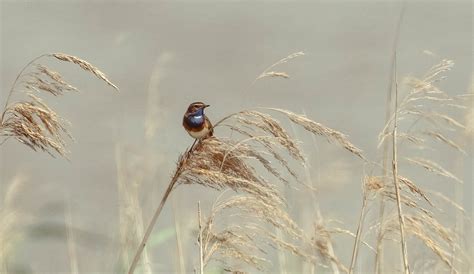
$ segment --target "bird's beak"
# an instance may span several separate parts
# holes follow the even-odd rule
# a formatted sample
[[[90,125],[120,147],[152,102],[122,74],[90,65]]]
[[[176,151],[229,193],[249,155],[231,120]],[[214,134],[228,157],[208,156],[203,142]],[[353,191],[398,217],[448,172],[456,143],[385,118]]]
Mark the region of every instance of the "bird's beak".
[[[206,108],[210,106],[211,105],[205,105],[204,108]]]

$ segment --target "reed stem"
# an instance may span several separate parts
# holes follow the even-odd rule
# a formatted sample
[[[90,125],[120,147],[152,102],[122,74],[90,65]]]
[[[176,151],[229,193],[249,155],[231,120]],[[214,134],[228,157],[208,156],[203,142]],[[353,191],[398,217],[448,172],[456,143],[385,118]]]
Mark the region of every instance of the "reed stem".
[[[199,247],[200,265],[200,274],[204,274],[204,270],[203,255],[203,251],[202,232],[202,223],[201,212],[200,201],[198,201],[198,216],[199,234]]]
[[[395,55],[395,71],[394,69],[395,77],[395,99],[394,118],[394,122],[392,134],[392,162],[393,180],[395,189],[397,206],[398,211],[399,225],[401,245],[401,250],[403,259],[404,273],[409,274],[409,269],[407,251],[405,233],[404,229],[405,227],[404,215],[403,215],[401,198],[400,191],[400,187],[398,179],[398,168],[397,149],[397,145],[398,107],[398,87],[396,59],[396,52]]]
[[[351,262],[349,270],[349,274],[352,274],[354,269],[358,253],[359,246],[362,230],[367,204],[367,194],[365,190],[364,188],[364,191],[362,205],[361,211],[360,214],[358,224],[355,241],[352,254]]]
[[[171,181],[161,200],[160,204],[156,210],[147,228],[143,238],[140,244],[132,262],[129,269],[128,274],[133,274],[140,258],[142,253],[151,234],[159,216],[167,200],[181,173],[182,168],[180,166],[176,172]]]

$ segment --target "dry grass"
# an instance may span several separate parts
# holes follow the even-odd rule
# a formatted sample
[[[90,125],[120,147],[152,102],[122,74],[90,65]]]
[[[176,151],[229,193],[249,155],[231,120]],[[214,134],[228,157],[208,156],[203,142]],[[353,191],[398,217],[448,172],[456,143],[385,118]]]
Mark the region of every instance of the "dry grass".
[[[312,243],[314,250],[316,250],[320,258],[324,262],[328,262],[333,263],[338,266],[338,270],[343,272],[348,273],[349,271],[345,265],[341,262],[339,258],[334,255],[334,251],[332,250],[331,239],[332,232],[328,229],[327,225],[321,222],[315,224],[314,229],[314,235],[312,239]],[[338,229],[334,230],[339,232],[344,230]]]
[[[295,52],[297,53],[293,53],[282,59],[281,59],[264,70],[254,81],[254,83],[258,80],[268,77],[276,77],[287,78],[291,77],[285,72],[271,71],[269,71],[275,67],[288,62],[289,61],[300,56],[304,56],[304,52]]]
[[[178,186],[197,185],[225,193],[227,197],[218,199],[207,216],[198,209],[200,261],[200,274],[214,263],[226,271],[241,274],[243,270],[266,271],[272,263],[272,249],[294,255],[310,264],[313,271],[318,267],[330,269],[335,273],[355,271],[360,245],[370,252],[376,252],[376,264],[384,265],[378,256],[383,248],[380,242],[401,238],[404,271],[416,270],[413,256],[418,246],[431,252],[430,260],[441,264],[440,269],[456,274],[468,268],[468,259],[463,252],[463,237],[450,222],[441,217],[451,212],[436,204],[441,200],[449,205],[457,212],[466,213],[461,205],[448,195],[435,191],[436,187],[428,184],[429,180],[423,177],[413,176],[399,164],[398,155],[408,164],[421,167],[433,174],[461,183],[461,179],[428,156],[422,158],[413,152],[442,145],[461,155],[467,154],[463,143],[454,135],[462,131],[470,137],[472,126],[469,113],[464,124],[452,111],[473,111],[465,105],[473,96],[451,96],[436,85],[445,78],[444,73],[452,69],[453,61],[443,60],[420,78],[409,78],[405,82],[409,89],[396,106],[379,136],[379,146],[392,146],[393,167],[368,161],[361,149],[354,145],[345,134],[305,116],[284,109],[270,108],[242,111],[228,115],[215,123],[216,136],[201,140],[181,154],[167,189],[149,224],[144,232],[143,213],[140,203],[139,186],[144,180],[145,168],[138,169],[132,163],[132,154],[117,143],[116,158],[120,208],[120,259],[123,266],[132,261],[128,273],[134,273],[142,256],[144,273],[153,273],[151,258],[145,248],[159,216],[169,196]],[[300,178],[300,167],[308,171],[305,155],[296,137],[289,133],[278,118],[281,116],[310,133],[338,146],[370,165],[370,175],[364,176],[362,185],[363,201],[356,233],[337,227],[322,219],[319,209],[310,232],[304,231],[288,212],[288,203],[281,191],[282,187],[301,185],[310,190],[315,189]],[[0,132],[3,139],[14,138],[33,149],[45,151],[53,155],[67,156],[66,140],[72,138],[67,129],[67,122],[45,104],[38,94],[49,94],[55,96],[78,91],[57,72],[36,62],[36,58],[26,66],[13,85],[2,116]],[[24,218],[12,205],[15,189],[15,182],[8,192],[0,212],[0,267],[4,270],[13,247],[21,235],[17,228]],[[375,198],[380,198],[388,208],[370,229],[378,228],[380,232],[376,250],[372,247],[363,232],[365,221]],[[94,75],[112,87],[117,88],[101,71],[89,63],[74,56],[59,53],[43,56],[75,64]],[[335,235],[348,235],[355,240],[350,266],[338,257],[333,247]],[[71,227],[72,217],[69,211],[67,217],[68,229],[67,236],[72,272],[78,273],[78,260]],[[282,59],[265,70],[256,80],[268,77],[289,77],[287,73],[272,70],[277,66],[304,54],[299,52]],[[151,107],[146,123],[145,141],[151,141],[158,126],[153,119],[157,110]],[[220,129],[232,131],[231,138],[220,134]],[[12,93],[25,98],[9,102]],[[399,213],[390,212],[390,205],[396,206]],[[140,163],[146,166],[148,158],[144,157]],[[150,98],[159,99],[150,89]],[[185,264],[181,262],[181,271],[185,272]],[[133,250],[141,239],[137,252]],[[416,155],[400,155],[406,152]],[[398,150],[405,146],[411,149]]]
[[[416,149],[436,151],[435,143],[441,143],[464,155],[465,151],[462,145],[449,136],[467,128],[460,122],[445,107],[450,106],[457,110],[466,110],[465,103],[459,96],[451,96],[435,85],[440,81],[446,78],[443,74],[453,67],[454,63],[449,60],[442,60],[439,64],[434,66],[421,78],[409,78],[405,82],[409,90],[401,100],[399,105],[379,136],[379,148],[389,138],[402,140],[402,142],[394,145],[398,147],[404,145]],[[447,228],[451,224],[443,225],[440,221],[442,216],[436,213],[442,211],[440,207],[436,205],[431,196],[433,186],[425,190],[418,186],[415,181],[404,176],[396,175],[397,180],[400,184],[400,201],[399,205],[405,209],[400,213],[405,221],[402,226],[406,231],[408,237],[415,237],[441,261],[450,272],[455,273],[459,271],[456,267],[466,267],[466,261],[455,257],[454,250],[462,250],[459,239],[454,230]],[[410,165],[422,167],[429,172],[462,184],[461,179],[433,160],[416,156],[402,156]],[[367,189],[376,190],[385,201],[397,201],[396,189],[387,185],[388,178],[380,177],[376,181],[372,181],[367,184]],[[379,224],[384,238],[391,238],[387,234],[400,234],[398,217],[391,216],[387,221]],[[389,129],[396,123],[403,125],[405,130],[398,133]],[[464,210],[457,203],[452,202],[457,210]],[[452,201],[443,195],[444,200]],[[408,143],[402,143],[405,139]],[[414,152],[412,148],[409,152]]]
[[[61,53],[40,55],[26,64],[17,76],[7,96],[0,121],[0,145],[4,144],[8,139],[12,138],[36,151],[40,150],[48,153],[53,156],[58,155],[66,157],[67,153],[66,146],[66,139],[73,139],[67,128],[68,122],[61,117],[42,100],[39,96],[46,94],[58,96],[68,92],[78,92],[77,88],[69,84],[60,73],[37,62],[42,58],[54,58],[62,61],[71,62],[78,65],[83,69],[93,74],[113,87],[117,88],[100,70],[86,61],[74,56]],[[22,230],[28,219],[28,215],[20,212],[12,205],[16,193],[20,187],[22,179],[16,178],[10,185],[5,196],[5,201],[0,210],[0,268],[1,272],[9,273],[7,261],[22,234]],[[77,256],[71,226],[71,215],[66,215],[68,251],[70,256],[71,273],[78,273],[78,267]]]
[[[406,158],[407,161],[411,163],[422,167],[428,171],[436,174],[453,180],[457,182],[462,184],[464,182],[463,181],[453,174],[433,161],[427,159],[419,158]]]
[[[290,183],[272,162],[273,160],[286,170],[294,182],[299,182],[296,170],[292,169],[286,158],[285,153],[289,155],[300,164],[304,164],[304,158],[296,140],[292,138],[276,119],[269,114],[253,110],[245,110],[225,117],[215,124],[215,128],[223,127],[228,128],[238,134],[231,139],[220,137],[213,137],[202,140],[182,155],[178,161],[176,169],[168,188],[149,226],[135,258],[132,262],[129,273],[133,273],[153,227],[169,195],[175,187],[180,185],[197,184],[220,191],[230,189],[240,194],[246,194],[245,198],[238,198],[216,207],[221,210],[231,207],[236,207],[247,213],[257,214],[271,225],[285,232],[294,237],[301,237],[302,233],[288,216],[283,214],[287,203],[272,180],[286,184]],[[330,140],[335,140],[352,153],[361,157],[361,150],[350,143],[346,136],[328,127],[313,121],[302,115],[278,109],[278,111],[288,116],[292,122],[303,127],[311,133],[324,136]],[[238,257],[243,261],[258,268],[260,267],[259,259],[239,251],[242,247],[249,248],[252,240],[245,242],[239,247],[235,239],[250,239],[234,230],[224,230],[224,235],[212,233],[215,246],[226,246],[226,256]],[[275,245],[282,247],[287,247],[294,251],[292,244],[278,240],[276,236],[270,238]],[[204,265],[209,259],[211,255],[204,255]],[[267,171],[267,175],[256,172],[262,169]],[[203,250],[215,250],[215,248],[208,248]],[[204,254],[214,254],[209,251]],[[224,241],[229,238],[234,240]]]
[[[327,264],[335,265],[334,272],[348,272],[353,270],[359,245],[354,246],[353,261],[348,269],[332,251],[331,234],[342,233],[355,237],[355,244],[360,242],[378,254],[363,238],[361,224],[356,234],[341,228],[330,229],[324,222],[315,222],[315,229],[309,237],[286,212],[287,204],[275,182],[290,186],[302,182],[293,163],[301,163],[305,168],[305,158],[297,140],[288,133],[272,112],[284,115],[292,123],[317,136],[322,136],[328,141],[336,144],[352,154],[366,161],[361,149],[351,143],[345,134],[298,114],[282,109],[268,108],[262,110],[246,110],[228,115],[215,124],[216,130],[221,127],[232,130],[232,138],[214,137],[203,140],[180,156],[175,172],[132,263],[129,273],[133,273],[149,235],[168,197],[177,186],[195,184],[220,191],[231,189],[235,195],[214,205],[209,216],[199,228],[202,253],[202,264],[204,268],[212,261],[220,263],[226,271],[240,271],[243,264],[264,271],[271,261],[266,252],[268,246],[294,254],[316,265],[327,267]],[[405,232],[403,252],[406,272],[411,262],[408,251],[409,238],[414,237],[418,239],[455,273],[451,249],[460,250],[456,236],[436,219],[439,211],[428,191],[419,186],[416,180],[410,179],[397,170],[382,169],[384,176],[367,176],[364,181],[364,203],[359,224],[365,223],[366,206],[377,196],[389,204],[395,202],[400,210],[398,215],[387,213],[387,220],[372,227],[379,227],[381,240],[390,239],[401,231]],[[467,128],[447,113],[437,112],[425,107],[421,103],[456,106],[456,109],[463,109],[461,100],[451,97],[434,85],[453,64],[444,59],[439,66],[434,66],[422,80],[414,78],[407,82],[412,89],[399,103],[380,135],[380,146],[395,135],[400,141],[392,144],[395,156],[398,147],[407,144],[421,148],[433,147],[433,142],[438,142],[464,154],[462,144],[456,142],[444,130],[459,130]],[[402,156],[414,164],[418,164],[439,175],[456,180],[457,176],[430,160]],[[228,223],[223,227],[219,226],[219,216],[223,215],[241,220],[234,225]],[[421,120],[432,126],[419,129],[418,124]],[[392,128],[396,122],[404,129],[399,131]],[[405,127],[406,121],[414,121]],[[399,163],[396,156],[393,162]]]
[[[330,236],[333,233],[339,233],[344,230],[338,229],[331,231],[322,222],[314,226],[314,231],[310,237],[304,233],[292,219],[285,209],[278,206],[266,204],[259,198],[246,195],[234,195],[227,199],[216,202],[213,206],[211,212],[204,225],[203,232],[204,265],[207,266],[212,260],[220,263],[225,270],[234,270],[243,263],[263,272],[270,265],[272,260],[269,256],[268,248],[278,249],[292,254],[312,264],[327,267],[323,262],[335,263],[340,271],[347,272],[347,269],[333,253]],[[223,223],[224,228],[219,229],[216,224],[221,217],[232,218]],[[275,230],[280,233],[275,234],[271,230]]]
[[[457,242],[458,240],[454,232],[446,228],[437,221],[436,219],[425,214],[419,215],[406,214],[405,216],[407,232],[418,239],[438,257],[449,269],[453,269],[454,273],[458,273],[458,271],[451,262],[455,259],[451,251],[453,246],[459,247]],[[396,233],[397,228],[393,227],[397,225],[397,221],[393,219],[389,220],[384,229],[384,233]]]
[[[110,81],[106,75],[100,70],[99,69],[88,62],[75,56],[62,53],[54,53],[50,55],[59,60],[67,62],[70,62],[80,66],[83,70],[93,73],[95,76],[105,82],[116,90],[118,91],[118,87]]]
[[[463,208],[451,198],[432,190],[438,188],[434,185],[426,186],[428,178],[409,179],[401,175],[409,172],[399,169],[398,148],[409,148],[400,150],[404,153],[408,152],[417,156],[405,155],[401,156],[405,163],[423,168],[429,172],[462,184],[461,178],[434,161],[436,154],[425,158],[419,157],[416,152],[424,150],[424,155],[428,155],[428,151],[436,152],[438,143],[462,155],[466,154],[463,143],[455,140],[460,140],[459,133],[467,128],[456,118],[456,111],[465,111],[467,95],[451,96],[436,85],[440,81],[446,79],[445,73],[453,67],[454,63],[449,60],[442,60],[420,78],[411,77],[404,81],[408,90],[398,102],[397,93],[404,93],[398,89],[395,75],[395,110],[388,116],[386,124],[379,135],[378,148],[383,147],[385,153],[391,142],[392,154],[384,153],[383,164],[371,163],[372,173],[379,169],[382,176],[367,176],[363,185],[363,201],[351,266],[351,272],[357,258],[358,242],[362,240],[361,231],[365,215],[373,197],[380,197],[381,203],[377,224],[371,227],[378,227],[377,248],[375,267],[376,273],[381,273],[384,262],[382,257],[383,243],[387,239],[399,242],[402,248],[403,263],[401,267],[406,271],[415,271],[414,258],[416,248],[411,239],[415,238],[434,255],[432,262],[440,262],[445,265],[436,264],[441,270],[456,273],[462,269],[467,270],[469,264],[465,256],[457,257],[456,254],[464,254],[461,239],[453,226],[454,220],[444,223],[446,211],[436,203],[439,199],[432,198],[435,196],[450,205],[458,212],[464,212]],[[398,214],[386,211],[393,205],[398,209]],[[392,155],[392,168],[388,168],[388,159]],[[426,271],[426,265],[419,270],[417,266],[416,271]],[[418,186],[419,182],[424,183],[424,187]],[[424,252],[422,248],[418,252]]]
[[[70,134],[66,128],[66,121],[63,120],[39,98],[32,94],[28,94],[29,100],[17,102],[12,106],[7,108],[4,113],[1,128],[3,137],[13,137],[22,143],[34,150],[40,150],[45,151],[53,155],[53,151],[62,156],[65,156],[67,152],[65,146],[65,136],[70,138]]]
[[[119,89],[97,68],[86,61],[74,56],[61,53],[54,53],[39,56],[27,64],[18,75],[12,86],[6,101],[4,109],[1,116],[0,127],[0,135],[3,139],[0,144],[2,144],[11,137],[35,150],[41,150],[46,152],[53,156],[56,154],[62,156],[66,156],[67,152],[66,147],[66,139],[72,139],[67,128],[68,123],[35,94],[47,93],[56,96],[62,95],[66,92],[78,91],[77,89],[64,80],[60,73],[36,62],[41,58],[54,58],[61,61],[70,62],[80,66],[84,70],[93,74],[117,90]],[[21,98],[14,102],[10,102],[14,94]]]
[[[351,153],[354,154],[363,159],[365,159],[363,155],[363,151],[351,143],[346,135],[338,131],[328,127],[320,123],[314,121],[308,118],[303,115],[299,115],[286,110],[270,108],[272,110],[280,112],[284,114],[294,123],[301,126],[306,130],[316,135],[320,135],[325,137],[329,142],[335,142]]]

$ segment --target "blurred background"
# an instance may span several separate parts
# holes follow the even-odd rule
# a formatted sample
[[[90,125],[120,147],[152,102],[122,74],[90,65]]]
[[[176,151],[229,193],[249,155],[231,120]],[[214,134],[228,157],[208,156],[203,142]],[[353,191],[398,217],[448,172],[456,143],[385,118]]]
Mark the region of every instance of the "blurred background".
[[[305,114],[312,119],[343,132],[373,160],[380,160],[377,137],[384,124],[394,36],[402,8],[402,1],[21,1],[0,0],[1,15],[0,102],[3,106],[14,79],[25,64],[43,53],[62,52],[78,56],[98,66],[121,89],[118,93],[100,81],[73,65],[45,59],[44,63],[60,71],[67,80],[82,91],[58,97],[44,96],[49,104],[71,123],[70,129],[76,141],[69,143],[69,160],[34,151],[12,139],[0,146],[0,202],[13,182],[21,181],[13,202],[25,223],[16,229],[23,232],[8,262],[13,273],[71,273],[75,267],[79,273],[116,273],[122,259],[124,221],[121,184],[135,189],[145,225],[162,197],[179,155],[193,142],[181,126],[182,116],[190,102],[201,101],[211,104],[206,113],[213,122],[232,112],[257,107],[278,107]],[[439,86],[452,95],[466,93],[472,89],[472,1],[406,1],[398,42],[398,72],[400,76],[420,76],[443,58],[455,60],[455,67]],[[355,232],[361,201],[361,184],[365,165],[352,155],[320,138],[313,138],[302,130],[294,129],[308,157],[309,180],[318,189],[317,202],[325,218],[342,221],[340,226]],[[196,202],[201,201],[204,213],[208,212],[218,193],[198,186],[185,186],[174,192],[158,221],[150,248],[152,268],[157,272],[175,272],[181,263],[189,273],[198,265],[196,238]],[[473,137],[460,131],[458,140],[466,145],[467,154],[463,155],[447,150],[431,155],[465,182],[456,199],[465,208],[467,216],[473,216]],[[311,231],[313,197],[292,189],[284,188],[291,214],[304,229]],[[263,79],[253,83],[256,77],[270,65],[292,53],[302,51],[306,54],[280,66],[276,70],[288,72],[290,78]],[[412,175],[424,178],[439,191],[454,198],[454,187],[438,177],[407,167]],[[349,262],[354,239],[343,237],[335,240],[335,250],[345,264]],[[366,252],[359,259],[360,271],[369,271],[373,256]],[[288,254],[288,272],[298,273],[305,270]],[[465,224],[466,243],[472,240],[472,225]],[[177,237],[183,246],[182,258],[176,256]],[[469,116],[456,111],[459,121],[467,121]],[[269,271],[280,272],[276,262]]]

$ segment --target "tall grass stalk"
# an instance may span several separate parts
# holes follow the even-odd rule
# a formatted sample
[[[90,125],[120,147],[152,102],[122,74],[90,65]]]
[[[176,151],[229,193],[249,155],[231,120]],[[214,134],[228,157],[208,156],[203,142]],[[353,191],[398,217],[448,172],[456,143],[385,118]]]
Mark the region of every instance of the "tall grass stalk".
[[[359,246],[361,236],[363,228],[364,220],[365,215],[367,206],[367,191],[364,184],[362,192],[363,190],[362,206],[360,211],[359,218],[357,228],[356,235],[353,248],[349,270],[349,274],[353,273],[353,272],[356,262],[358,254]]]
[[[140,187],[143,183],[144,171],[133,167],[130,163],[133,156],[130,150],[126,150],[124,145],[116,142],[115,149],[115,154],[117,170],[118,200],[120,201],[119,214],[120,241],[121,245],[121,266],[126,265],[129,261],[129,250],[135,247],[135,243],[141,240],[143,233],[143,211],[140,205]],[[153,273],[150,260],[150,257],[146,251],[143,256],[144,266],[143,272],[147,274]],[[141,167],[144,165],[138,165]]]
[[[203,244],[203,228],[202,223],[201,210],[200,201],[198,201],[198,223],[199,235],[198,239],[199,249],[199,258],[200,262],[199,264],[200,270],[200,274],[204,274],[204,263]]]
[[[26,233],[24,229],[31,220],[31,215],[18,208],[15,203],[25,185],[27,178],[20,174],[19,174],[10,180],[8,186],[2,194],[0,206],[0,273],[10,273],[14,270],[10,269],[9,260],[13,258],[15,248],[20,241],[24,238]]]
[[[164,194],[158,207],[154,213],[150,222],[146,229],[145,233],[136,253],[135,254],[129,269],[128,273],[130,274],[134,273],[136,267],[148,240],[152,232],[158,218],[171,192],[180,174],[177,172],[170,182]]]
[[[76,242],[72,225],[72,215],[70,202],[69,198],[67,202],[67,207],[65,213],[65,220],[66,230],[67,242],[68,254],[70,261],[70,268],[71,274],[79,274],[78,258],[77,251]]]
[[[395,189],[399,223],[400,236],[401,244],[401,249],[403,261],[404,273],[409,274],[409,270],[407,250],[406,244],[405,231],[405,224],[400,193],[400,187],[398,175],[397,140],[398,114],[398,90],[397,67],[397,55],[395,52],[395,60],[394,71],[395,75],[394,80],[395,84],[394,105],[395,103],[394,112],[394,116],[392,136],[392,166],[393,180]]]
[[[186,269],[184,257],[185,255],[183,251],[182,236],[182,229],[180,224],[177,218],[176,199],[176,196],[172,197],[172,208],[174,225],[176,233],[175,232],[176,243],[177,257],[179,269],[179,273],[182,274],[186,273]]]
[[[308,164],[304,166],[304,170],[305,178],[310,189],[312,208],[314,216],[313,225],[322,224],[325,222],[324,216],[323,216],[319,205],[318,198],[319,200],[318,193],[319,192],[318,187],[321,182],[320,175],[321,168],[320,165],[320,160],[318,157],[317,162],[317,180],[318,186],[315,186],[314,183],[315,179],[311,176],[311,170]],[[328,256],[330,258],[338,258],[334,251],[333,242],[330,240],[325,243],[327,244]],[[330,264],[331,270],[334,274],[339,274],[339,267],[335,260],[329,260]],[[318,152],[320,151],[318,147],[316,137],[313,135],[311,135],[311,140],[317,156],[319,154]],[[292,124],[291,126],[293,134],[299,139],[295,126]],[[312,263],[310,269],[310,273],[315,273],[316,268],[314,263]],[[302,114],[307,115],[303,109]]]
[[[387,91],[387,95],[385,105],[386,109],[385,118],[385,123],[388,123],[392,112],[393,83],[395,64],[396,52],[398,45],[402,20],[405,10],[405,3],[403,3],[395,30],[395,35],[392,46],[392,50],[390,70]],[[385,216],[385,201],[382,195],[379,200],[380,203],[379,208],[379,215],[378,219],[381,224],[377,234],[376,243],[376,251],[374,273],[378,274],[382,273],[383,257],[383,233],[382,229]],[[388,178],[389,162],[389,142],[385,141],[383,146],[382,163],[383,170],[383,174],[384,178]]]

